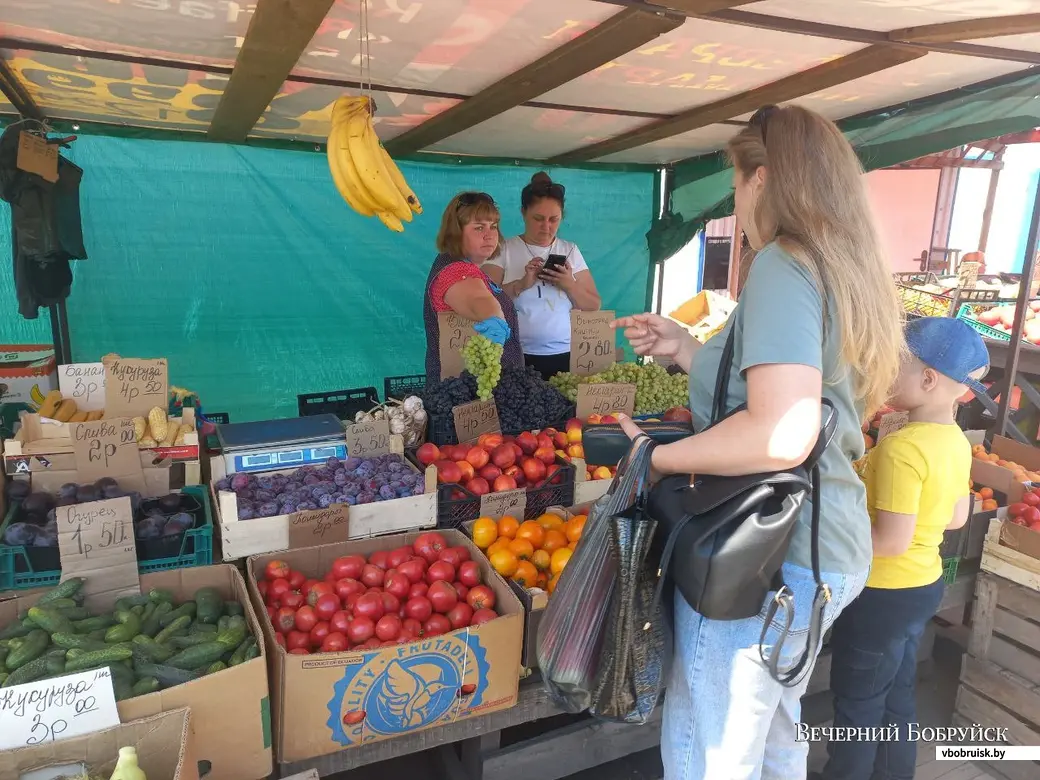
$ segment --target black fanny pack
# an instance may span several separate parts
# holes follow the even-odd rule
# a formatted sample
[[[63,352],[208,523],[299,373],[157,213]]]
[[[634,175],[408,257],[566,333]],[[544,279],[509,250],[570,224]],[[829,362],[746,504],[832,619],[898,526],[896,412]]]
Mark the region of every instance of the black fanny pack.
[[[647,515],[658,523],[653,550],[660,557],[656,601],[660,599],[666,582],[672,583],[695,612],[714,620],[741,620],[758,615],[770,592],[776,592],[769,604],[760,639],[760,653],[773,678],[786,686],[795,686],[809,670],[821,634],[824,608],[831,596],[828,586],[822,582],[819,564],[820,483],[818,460],[834,436],[838,414],[829,400],[823,399],[821,431],[812,453],[801,466],[788,471],[733,477],[697,475],[692,482],[689,475],[671,475],[657,484],[648,497]],[[778,667],[781,651],[794,617],[794,595],[784,585],[781,568],[804,502],[812,499],[811,561],[816,587],[806,648],[791,669],[781,671]],[[725,407],[734,347],[734,330],[731,326],[719,367],[710,427],[747,408],[743,405],[726,414]],[[768,628],[779,610],[784,611],[784,627],[768,659],[763,648]]]

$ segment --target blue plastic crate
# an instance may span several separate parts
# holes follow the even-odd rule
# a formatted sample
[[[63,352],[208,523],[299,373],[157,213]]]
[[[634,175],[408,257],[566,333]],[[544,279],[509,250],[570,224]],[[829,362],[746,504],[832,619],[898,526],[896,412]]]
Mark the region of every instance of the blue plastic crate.
[[[158,571],[211,565],[213,560],[213,514],[208,492],[204,486],[185,486],[180,492],[192,495],[202,505],[205,525],[187,530],[182,537],[179,555],[138,562],[140,574]],[[55,585],[60,581],[61,569],[35,571],[25,547],[19,546],[9,546],[0,544],[0,590],[21,590]],[[0,527],[1,532],[14,516],[16,506],[12,506]]]

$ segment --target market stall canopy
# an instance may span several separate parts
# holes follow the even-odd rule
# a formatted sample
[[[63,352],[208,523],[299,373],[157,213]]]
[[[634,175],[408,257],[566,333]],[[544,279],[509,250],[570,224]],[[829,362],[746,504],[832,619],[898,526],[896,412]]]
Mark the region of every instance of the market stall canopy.
[[[256,138],[319,143],[327,136],[333,100],[370,82],[378,107],[378,135],[396,156],[420,152],[574,163],[668,164],[718,150],[742,120],[762,103],[796,101],[835,119],[844,119],[997,78],[1013,80],[1040,62],[1040,1],[892,0],[771,0],[744,3],[719,0],[485,0],[258,0],[255,5],[224,0],[23,0],[5,5],[0,26],[0,112],[95,124],[110,132],[125,127],[184,133],[232,143]]]

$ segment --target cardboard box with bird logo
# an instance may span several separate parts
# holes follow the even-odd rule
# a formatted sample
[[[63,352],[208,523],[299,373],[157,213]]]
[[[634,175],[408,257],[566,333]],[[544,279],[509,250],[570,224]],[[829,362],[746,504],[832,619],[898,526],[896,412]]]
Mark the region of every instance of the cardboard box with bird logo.
[[[525,614],[520,601],[475,545],[461,531],[439,529],[449,545],[466,547],[480,567],[482,581],[494,590],[498,617],[483,624],[387,647],[305,655],[289,653],[276,642],[274,629],[257,586],[269,561],[279,560],[308,577],[323,580],[337,558],[348,555],[368,556],[379,550],[391,550],[414,542],[420,533],[405,533],[250,557],[247,569],[248,585],[264,630],[273,704],[275,749],[278,762],[296,762],[510,708],[517,703]]]

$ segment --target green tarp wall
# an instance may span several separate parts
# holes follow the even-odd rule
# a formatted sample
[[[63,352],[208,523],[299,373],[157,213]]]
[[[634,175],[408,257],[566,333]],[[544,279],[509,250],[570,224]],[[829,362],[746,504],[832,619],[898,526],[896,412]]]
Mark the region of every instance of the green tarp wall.
[[[75,283],[67,306],[75,361],[95,361],[104,353],[169,358],[171,383],[194,390],[211,411],[228,411],[238,421],[297,415],[297,394],[375,385],[381,394],[383,376],[424,372],[425,337],[422,326],[421,301],[442,211],[454,193],[477,188],[491,193],[503,211],[503,232],[508,236],[520,232],[519,196],[534,167],[402,163],[404,173],[426,208],[400,235],[351,211],[333,187],[323,153],[179,141],[83,136],[65,154],[85,170],[80,199],[89,260],[74,263]],[[579,244],[608,307],[627,314],[645,307],[649,259],[646,236],[653,216],[654,172],[550,170],[567,189],[567,213],[560,235]],[[35,322],[19,317],[12,287],[10,209],[0,204],[0,343],[50,343],[50,319],[45,309]]]

